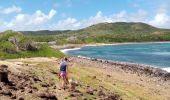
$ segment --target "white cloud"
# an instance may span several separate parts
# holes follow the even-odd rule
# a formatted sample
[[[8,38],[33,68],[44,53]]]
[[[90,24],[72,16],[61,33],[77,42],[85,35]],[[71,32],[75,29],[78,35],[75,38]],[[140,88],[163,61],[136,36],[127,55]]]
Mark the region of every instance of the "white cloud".
[[[124,10],[121,11],[117,13],[111,14],[113,15],[106,16],[100,11],[97,12],[95,16],[92,16],[87,19],[79,20],[75,19],[77,18],[67,18],[61,21],[60,21],[50,29],[56,29],[58,30],[63,29],[61,30],[68,29],[78,29],[90,26],[91,25],[106,22],[142,22],[147,23],[154,26],[162,28],[170,28],[170,16],[168,15],[167,8],[166,10],[164,6],[164,10],[163,8],[159,8],[157,12],[154,17],[150,20],[148,19],[148,15],[147,11],[141,9],[137,10],[137,12],[132,13],[128,13]],[[72,21],[70,20],[72,19]]]
[[[47,13],[47,15],[40,10],[37,10],[33,15],[23,14],[17,14],[14,19],[13,19],[9,22],[4,22],[4,24],[2,26],[4,27],[1,29],[0,30],[12,29],[15,30],[34,30],[39,29],[45,24],[49,21],[55,16],[56,12],[54,9],[51,9],[49,13],[48,15]]]
[[[5,14],[18,13],[22,11],[22,9],[21,8],[14,5],[10,6],[12,7],[2,8],[0,8],[0,12],[1,14]]]
[[[100,11],[97,12],[95,16],[92,16],[87,19],[79,20],[79,21],[75,18],[67,18],[63,20],[60,20],[57,24],[52,26],[50,29],[58,30],[71,29],[78,29],[82,28],[95,24],[106,22],[116,22],[123,21],[127,22],[134,21],[132,22],[136,21],[135,22],[145,21],[145,19],[147,15],[147,13],[143,10],[139,9],[136,13],[129,14],[124,10],[123,10],[118,13],[113,14],[113,15],[108,16],[102,15],[104,14]]]
[[[149,22],[150,24],[156,26],[161,27],[165,27],[166,28],[170,26],[169,22],[170,24],[170,17],[165,13],[159,13],[155,15],[154,19]],[[169,25],[168,26],[168,24],[169,24]]]
[[[74,29],[78,29],[81,25],[81,23],[76,20],[78,19],[72,18],[68,17],[70,18],[64,19],[66,20],[61,20],[55,25],[50,28],[53,29],[57,29],[61,30]]]
[[[136,12],[130,13],[125,10],[119,11],[121,12],[110,14],[112,15],[107,15],[107,16],[102,13],[102,11],[98,11],[95,16],[91,16],[88,18],[79,20],[73,17],[69,17],[63,13],[61,14],[63,19],[57,22],[47,23],[52,19],[53,19],[56,14],[56,11],[53,9],[50,10],[48,14],[43,13],[41,10],[37,10],[34,14],[31,15],[27,14],[17,14],[11,21],[7,22],[0,20],[0,31],[3,30],[9,29],[18,30],[37,30],[42,29],[59,30],[78,29],[87,27],[91,25],[106,22],[142,22],[150,24],[157,27],[170,28],[170,17],[168,14],[167,6],[160,6],[160,8],[158,8],[156,13],[151,20],[150,20],[148,16],[148,12],[142,9],[137,10]]]
[[[168,14],[168,10],[170,7],[169,5],[164,4],[162,5],[158,8],[158,9],[156,14],[153,19],[149,21],[149,24],[159,27],[164,28],[170,28],[170,16]]]

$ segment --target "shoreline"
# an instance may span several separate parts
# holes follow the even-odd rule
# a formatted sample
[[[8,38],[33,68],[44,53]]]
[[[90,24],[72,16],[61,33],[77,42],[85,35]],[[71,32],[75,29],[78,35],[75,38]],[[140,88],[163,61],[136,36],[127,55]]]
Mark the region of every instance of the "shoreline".
[[[116,45],[121,45],[136,44],[146,44],[144,43],[148,44],[163,43],[170,43],[170,41],[165,41],[167,42],[132,42],[118,43],[112,43],[108,44],[104,43],[88,44],[83,44],[75,46],[77,45],[74,45],[74,47],[72,46],[70,46],[70,49],[68,45],[66,48],[64,48],[58,49],[65,54],[67,54],[68,51],[74,50],[78,50],[82,48],[82,47],[95,46],[101,46]],[[162,70],[167,71],[169,74],[170,72],[170,67],[168,67],[160,68],[159,66],[155,66],[143,64],[134,63],[119,61],[109,60],[101,59],[97,59],[99,60],[103,60],[111,62],[109,61],[113,62],[118,63],[131,64],[129,65],[133,64],[142,66],[147,67],[145,66],[149,67],[158,68]],[[94,58],[79,56],[76,57],[80,57],[88,59],[94,59]]]
[[[71,44],[56,46],[51,46],[55,49],[64,50],[64,49],[68,49],[72,50],[70,49],[80,48],[88,46],[101,46],[114,45],[122,45],[135,44],[149,44],[162,43],[170,43],[170,41],[165,41],[161,42],[129,42],[115,43],[96,43],[92,44],[94,43],[90,44]]]
[[[118,64],[123,65],[127,65],[134,66],[147,67],[158,69],[165,71],[168,73],[170,73],[170,67],[165,68],[161,68],[157,66],[155,66],[144,64],[134,63],[119,61],[109,60],[94,58],[90,57],[78,56],[74,56],[76,57],[89,60],[102,62],[113,63],[117,64],[120,65]]]
[[[113,69],[121,69],[126,72],[129,73],[127,72],[131,73],[134,73],[138,75],[144,75],[152,77],[159,77],[164,80],[166,81],[168,80],[169,82],[170,78],[170,72],[168,72],[160,68],[155,68],[157,67],[141,64],[129,63],[116,61],[108,60],[99,59],[87,57],[79,56],[74,56],[70,57],[70,58],[79,60],[79,62],[85,61],[86,62],[93,63],[97,63],[99,65],[103,65],[105,66],[104,69],[107,68],[105,69],[110,69],[106,67],[111,66],[110,68]]]

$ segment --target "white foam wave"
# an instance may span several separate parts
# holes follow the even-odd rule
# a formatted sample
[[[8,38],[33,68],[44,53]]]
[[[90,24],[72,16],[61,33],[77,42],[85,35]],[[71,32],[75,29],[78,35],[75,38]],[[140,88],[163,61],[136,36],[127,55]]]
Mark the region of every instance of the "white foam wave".
[[[68,53],[66,52],[73,50],[78,50],[82,48],[73,48],[71,49],[61,49],[60,51],[64,53]]]
[[[163,70],[167,70],[165,71],[170,72],[170,67],[166,67],[168,68],[163,68]]]
[[[164,55],[169,56],[170,54],[170,52],[153,52],[148,54],[160,55]]]
[[[77,57],[85,59],[90,59],[88,60],[92,59],[89,57],[87,57],[79,55],[78,57],[77,55]]]

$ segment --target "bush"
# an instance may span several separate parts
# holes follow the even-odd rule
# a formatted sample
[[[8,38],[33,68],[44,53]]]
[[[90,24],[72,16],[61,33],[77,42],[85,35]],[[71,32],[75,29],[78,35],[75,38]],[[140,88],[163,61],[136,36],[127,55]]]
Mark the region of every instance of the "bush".
[[[55,50],[48,46],[48,44],[38,45],[38,48],[35,44],[34,46],[34,40],[33,42],[32,37],[28,36],[24,36],[23,34],[16,32],[10,31],[6,31],[0,34],[0,59],[10,59],[17,58],[34,57],[55,57],[59,58],[64,56],[64,54],[58,50]],[[47,39],[49,41],[51,37],[47,38],[45,40]]]
[[[15,54],[10,54],[6,52],[0,51],[0,59],[9,59],[22,58],[37,57],[55,57],[59,58],[64,57],[64,54],[58,50],[55,50],[51,48],[46,44],[42,44],[44,45],[39,45],[40,49],[39,49],[36,51],[21,51]]]
[[[0,51],[6,52],[9,53],[16,53],[16,49],[14,45],[10,42],[6,41],[2,41],[1,43],[0,41]]]

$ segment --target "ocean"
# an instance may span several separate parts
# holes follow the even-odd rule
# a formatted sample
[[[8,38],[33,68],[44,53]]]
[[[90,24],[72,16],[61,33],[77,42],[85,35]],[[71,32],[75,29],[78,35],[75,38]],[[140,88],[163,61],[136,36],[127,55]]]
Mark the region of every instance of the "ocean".
[[[136,44],[130,44],[112,45],[92,46],[88,46],[82,47],[82,48],[65,50],[67,55],[80,56],[86,57],[90,57],[100,59],[116,61],[131,63],[142,64],[158,67],[168,71],[169,73],[170,71],[170,43],[138,43]]]

